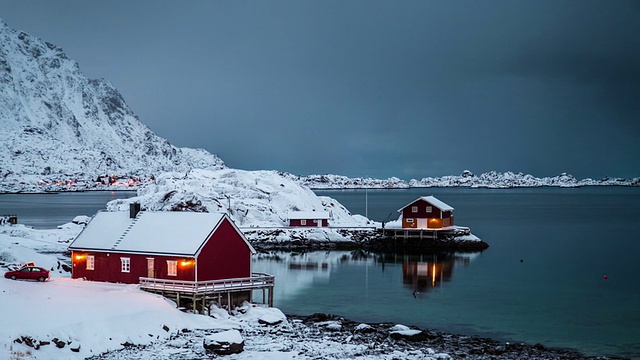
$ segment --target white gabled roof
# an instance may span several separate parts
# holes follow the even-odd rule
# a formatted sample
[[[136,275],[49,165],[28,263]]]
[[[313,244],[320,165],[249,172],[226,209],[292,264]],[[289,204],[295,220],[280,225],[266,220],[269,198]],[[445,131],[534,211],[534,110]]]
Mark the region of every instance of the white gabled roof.
[[[288,214],[288,219],[329,219],[329,213],[324,211],[290,211]]]
[[[423,200],[438,208],[442,211],[452,211],[455,209],[454,208],[445,203],[438,199],[433,196],[423,196],[413,201],[399,209],[398,212],[401,212],[403,209],[419,200]]]
[[[129,218],[129,211],[122,211],[118,212],[100,212],[95,215],[69,247],[70,250],[86,250],[154,254],[196,256],[200,249],[226,216],[220,213],[175,212],[154,212],[140,211],[135,219]],[[253,253],[255,251],[240,232],[239,232]]]

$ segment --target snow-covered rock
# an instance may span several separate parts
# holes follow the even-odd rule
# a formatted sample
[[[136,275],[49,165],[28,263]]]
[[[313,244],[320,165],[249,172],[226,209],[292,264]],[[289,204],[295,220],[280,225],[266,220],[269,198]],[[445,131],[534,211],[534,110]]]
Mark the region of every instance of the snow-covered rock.
[[[353,215],[342,205],[330,197],[318,196],[308,188],[297,183],[275,171],[248,171],[232,169],[210,170],[195,169],[184,173],[165,173],[156,178],[154,182],[143,185],[138,191],[138,196],[126,199],[113,200],[107,204],[107,211],[128,211],[130,203],[139,202],[143,209],[154,211],[181,211],[226,212],[240,228],[262,228],[269,227],[280,228],[288,226],[287,214],[292,211],[319,212],[329,212],[329,226],[352,227],[370,227],[376,225],[363,216]],[[311,232],[323,229],[315,228],[311,229],[303,229]]]
[[[239,353],[243,351],[244,347],[244,340],[238,330],[232,329],[213,334],[206,337],[203,341],[204,348],[219,355],[226,355]]]
[[[39,191],[37,186],[41,179],[46,189],[60,182],[81,183],[80,187],[91,187],[98,176],[115,174],[148,178],[163,171],[185,171],[191,168],[223,168],[224,164],[218,157],[203,150],[177,148],[142,124],[113,85],[104,79],[88,79],[81,72],[78,64],[66,56],[61,48],[21,31],[12,29],[0,18],[0,123],[2,141],[0,145],[0,189],[6,191]]]

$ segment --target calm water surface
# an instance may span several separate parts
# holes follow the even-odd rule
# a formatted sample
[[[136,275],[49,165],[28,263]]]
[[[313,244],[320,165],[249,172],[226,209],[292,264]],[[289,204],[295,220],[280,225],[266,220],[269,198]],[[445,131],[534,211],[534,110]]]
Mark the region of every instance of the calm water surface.
[[[0,194],[0,214],[17,214],[19,223],[31,226],[37,229],[50,229],[62,224],[69,222],[77,215],[93,216],[97,211],[104,209],[107,202],[120,198],[127,198],[136,196],[136,191],[89,191],[87,192],[77,192],[42,194]]]
[[[464,256],[447,254],[415,256],[393,254],[365,259],[358,253],[316,253],[294,258],[255,260],[254,270],[270,270],[277,275],[276,305],[287,313],[306,314],[317,312],[335,313],[360,321],[388,321],[456,332],[577,349],[590,354],[613,354],[640,358],[640,273],[637,263],[640,241],[637,228],[640,223],[640,188],[588,187],[576,189],[545,188],[500,190],[478,189],[419,189],[384,191],[317,191],[340,201],[354,213],[368,213],[371,218],[380,221],[398,218],[397,210],[420,196],[433,194],[455,208],[456,224],[470,226],[472,232],[490,244],[490,248],[481,253]],[[326,269],[303,266],[314,262],[327,264]]]
[[[455,208],[456,224],[470,226],[472,232],[490,244],[490,248],[479,254],[370,254],[358,252],[315,252],[303,254],[278,253],[262,254],[254,259],[254,271],[266,271],[276,275],[275,305],[290,314],[333,313],[364,322],[392,322],[508,340],[574,348],[593,355],[614,354],[640,359],[640,271],[637,265],[640,243],[637,227],[640,223],[640,188],[604,187],[587,187],[576,189],[543,188],[498,190],[480,189],[426,189],[350,191],[317,191],[321,195],[332,196],[354,213],[365,214],[375,220],[381,221],[398,218],[397,210],[421,195],[434,195]],[[110,200],[119,197],[132,197],[135,193],[86,192],[49,195],[0,195],[0,213],[18,213],[19,222],[39,228],[51,228],[69,221],[76,215],[92,215]]]

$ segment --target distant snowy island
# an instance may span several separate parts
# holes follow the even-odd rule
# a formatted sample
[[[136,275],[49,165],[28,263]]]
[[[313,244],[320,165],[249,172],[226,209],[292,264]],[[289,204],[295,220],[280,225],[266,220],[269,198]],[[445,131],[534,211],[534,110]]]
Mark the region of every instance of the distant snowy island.
[[[413,179],[407,181],[394,177],[387,179],[353,178],[337,175],[320,175],[296,176],[289,174],[284,174],[313,189],[396,189],[440,187],[460,187],[501,189],[527,187],[571,187],[594,186],[640,186],[640,178],[627,179],[621,178],[606,178],[599,180],[595,180],[588,178],[580,180],[569,174],[563,173],[556,176],[540,178],[520,172],[502,172],[490,171],[477,176],[467,169],[459,175],[454,175],[438,177],[427,177],[419,180]]]
[[[420,188],[451,188],[455,187],[501,189],[544,187],[554,187],[573,188],[589,186],[640,186],[640,178],[626,179],[627,178],[608,177],[598,180],[587,178],[579,180],[570,174],[564,173],[554,176],[541,178],[519,172],[500,172],[492,171],[476,175],[466,169],[459,175],[451,175],[439,177],[428,177],[420,179],[403,180],[396,177],[385,179],[363,178],[352,178],[340,175],[325,174],[300,176],[284,172],[276,172],[281,176],[305,187],[315,190],[366,189],[397,189]],[[6,181],[0,180],[0,193],[33,193],[102,190],[136,190],[148,182],[153,182],[154,177],[146,178],[125,175],[113,176],[106,175],[100,176],[95,180],[81,178],[72,176],[67,180],[40,179],[36,181],[32,174],[21,181]],[[228,169],[223,165],[218,169]]]

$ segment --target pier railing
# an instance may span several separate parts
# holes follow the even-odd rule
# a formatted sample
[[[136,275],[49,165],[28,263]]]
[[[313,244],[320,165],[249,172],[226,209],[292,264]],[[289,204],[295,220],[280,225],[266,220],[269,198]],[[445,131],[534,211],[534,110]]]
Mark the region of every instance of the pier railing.
[[[272,288],[275,282],[275,276],[264,273],[252,273],[251,277],[226,279],[206,281],[191,281],[171,280],[142,277],[139,278],[141,288],[154,291],[187,293],[197,295],[240,291],[257,289]]]

